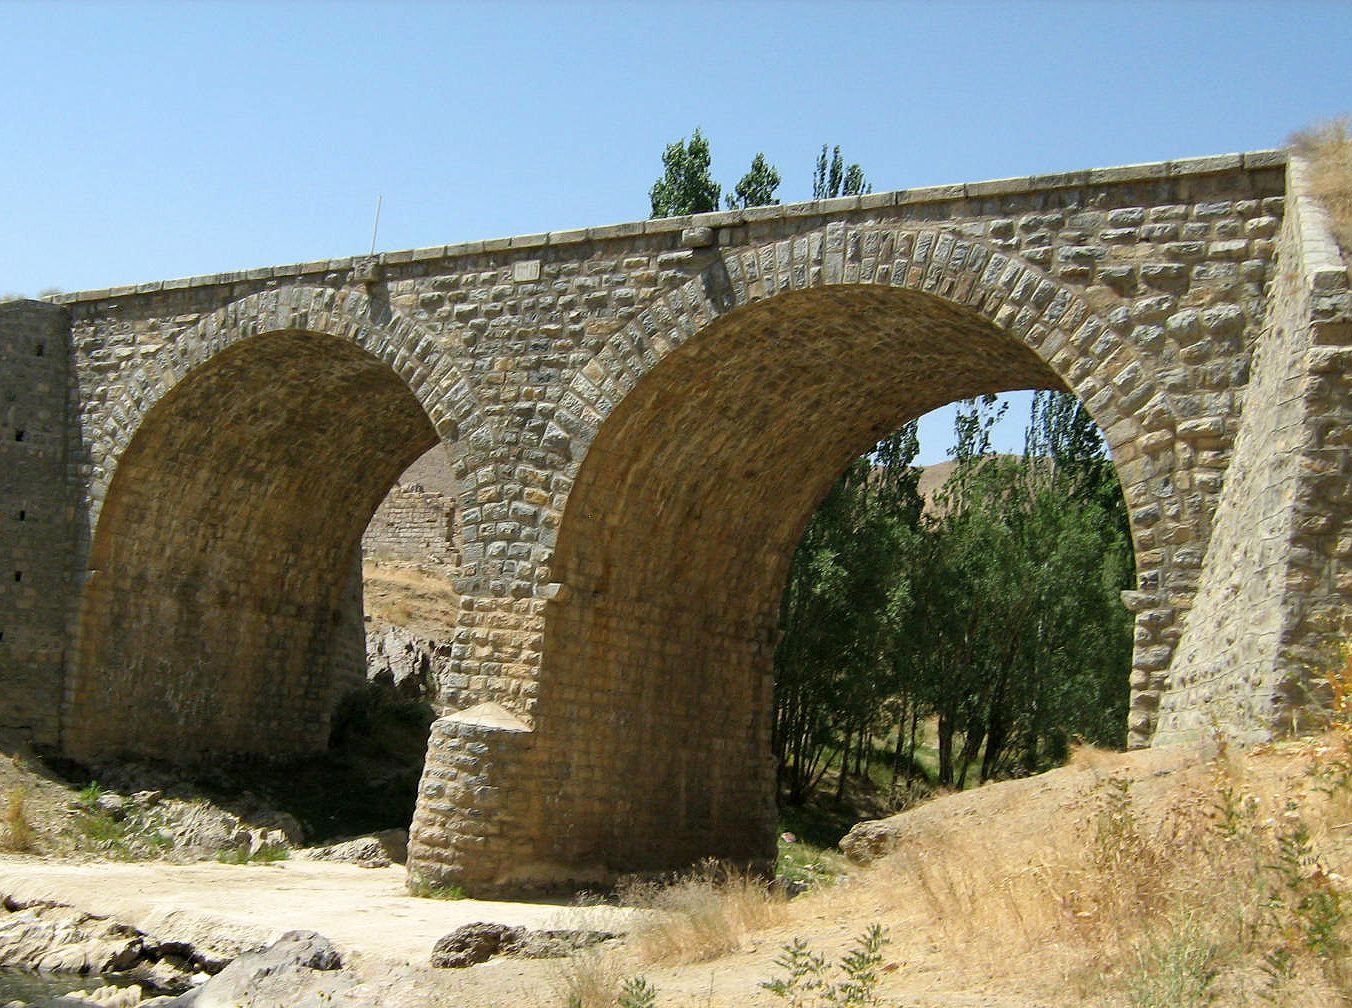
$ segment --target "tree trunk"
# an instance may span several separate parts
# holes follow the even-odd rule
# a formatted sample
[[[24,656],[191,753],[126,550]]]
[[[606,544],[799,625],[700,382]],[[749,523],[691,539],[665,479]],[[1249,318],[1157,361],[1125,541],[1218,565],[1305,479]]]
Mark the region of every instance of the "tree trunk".
[[[957,788],[962,791],[965,787],[968,771],[986,735],[986,727],[983,721],[978,721],[973,725],[969,726],[964,736],[964,740],[959,759],[959,773],[957,781]]]
[[[919,704],[917,703],[912,706],[908,755],[907,778],[908,785],[914,780],[917,771],[916,756],[918,741]]]
[[[903,693],[902,701],[897,720],[895,748],[892,767],[890,789],[892,793],[896,791],[904,751],[907,709],[907,699]]]
[[[952,748],[954,727],[952,718],[947,712],[941,712],[938,717],[938,736],[939,778],[938,782],[940,786],[951,787],[953,783],[953,755]]]
[[[846,792],[846,782],[848,775],[850,751],[852,739],[852,727],[847,729],[841,750],[841,764],[835,797],[836,803],[843,803]]]

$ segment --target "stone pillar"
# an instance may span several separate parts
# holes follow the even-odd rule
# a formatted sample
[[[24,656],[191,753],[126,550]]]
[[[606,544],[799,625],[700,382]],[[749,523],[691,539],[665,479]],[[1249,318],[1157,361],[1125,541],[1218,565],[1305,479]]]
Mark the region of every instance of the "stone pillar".
[[[71,601],[74,504],[66,469],[68,427],[67,408],[69,315],[64,308],[42,302],[22,301],[0,304],[0,558],[0,728],[42,747],[58,744],[67,623]]]

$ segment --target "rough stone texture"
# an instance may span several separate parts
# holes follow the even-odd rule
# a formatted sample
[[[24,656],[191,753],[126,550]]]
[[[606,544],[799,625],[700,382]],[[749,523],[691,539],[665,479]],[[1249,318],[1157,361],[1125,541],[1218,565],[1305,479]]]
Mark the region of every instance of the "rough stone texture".
[[[362,550],[364,557],[380,561],[397,561],[442,564],[455,567],[459,562],[454,533],[455,510],[454,499],[418,484],[396,484],[377,508],[362,538]]]
[[[235,1008],[240,1005],[256,1003],[294,1003],[289,997],[316,972],[331,973],[333,977],[325,992],[329,997],[356,983],[355,979],[339,972],[343,965],[341,955],[328,939],[312,931],[287,931],[264,950],[241,956],[207,982],[164,1004],[186,1008]]]
[[[480,922],[465,925],[436,941],[429,964],[436,968],[462,968],[485,962],[522,940],[525,936],[527,929],[500,924]]]
[[[1352,302],[1346,272],[1323,211],[1305,191],[1303,164],[1291,160],[1286,212],[1278,244],[1278,269],[1263,328],[1252,351],[1252,374],[1195,604],[1170,670],[1155,736],[1156,744],[1195,738],[1214,729],[1251,742],[1267,737],[1275,726],[1295,727],[1322,706],[1317,673],[1334,658],[1327,646],[1345,628],[1352,578],[1346,563],[1352,555],[1352,453]],[[1132,600],[1139,614],[1153,607],[1157,597],[1142,593]]]
[[[181,991],[187,989],[193,975],[218,972],[226,963],[210,953],[202,955],[191,945],[178,941],[165,941],[113,918],[86,913],[73,907],[47,902],[27,903],[6,897],[0,905],[0,967],[34,971],[79,974],[130,973],[159,991]]]
[[[409,853],[413,875],[482,891],[605,880],[625,871],[673,868],[710,854],[757,862],[774,856],[768,704],[777,601],[792,547],[817,501],[844,464],[898,424],[957,398],[1026,387],[1073,389],[1106,432],[1130,511],[1138,578],[1131,743],[1149,744],[1163,710],[1171,733],[1204,716],[1197,680],[1169,671],[1199,585],[1225,577],[1207,567],[1208,543],[1245,409],[1255,343],[1291,306],[1269,307],[1287,186],[1283,154],[1265,152],[857,197],[523,237],[61,296],[69,314],[66,453],[78,512],[68,564],[81,575],[62,599],[76,644],[62,667],[61,745],[82,758],[126,749],[181,760],[227,751],[279,756],[321,746],[336,695],[350,679],[358,598],[350,577],[361,532],[404,467],[439,440],[454,461],[461,612],[432,664],[444,714],[433,727]],[[1313,540],[1302,560],[1331,612],[1345,595],[1341,539],[1297,522]],[[1299,587],[1287,573],[1283,592],[1254,588],[1256,629],[1275,618],[1296,648],[1305,630],[1289,623]],[[1324,481],[1301,462],[1310,520],[1344,521],[1338,461]],[[1231,729],[1249,735],[1271,732],[1289,715],[1289,700],[1239,709]],[[1325,378],[1302,389],[1319,410],[1342,410],[1342,384]],[[1189,668],[1226,662],[1224,636],[1189,651]],[[1225,519],[1241,540],[1252,491],[1236,488]]]
[[[564,958],[583,949],[620,937],[613,932],[572,929],[535,930],[495,923],[476,922],[463,926],[436,941],[429,963],[433,968],[463,968],[485,962],[496,956],[529,959]]]
[[[147,411],[109,482],[107,507],[91,496],[98,515],[78,629],[79,673],[67,677],[64,746],[84,758],[119,750],[170,758],[217,752],[275,755],[313,751],[328,742],[328,715],[342,692],[364,677],[364,646],[354,559],[365,524],[396,475],[435,438],[427,417],[391,370],[346,340],[283,329],[219,350],[208,365],[189,371]],[[76,322],[77,352],[92,375],[119,358],[117,337],[84,339]],[[219,336],[176,341],[179,354],[206,354]],[[100,398],[87,407],[114,419],[118,406]],[[139,380],[168,382],[168,375],[143,365]],[[341,403],[350,403],[348,416],[334,413]],[[142,339],[129,359],[146,350]]]
[[[420,698],[426,693],[425,685],[433,673],[435,654],[441,646],[437,641],[418,636],[398,626],[386,626],[369,632],[366,636],[366,659],[368,681],[387,684],[407,698]]]
[[[66,620],[71,590],[69,580],[74,559],[71,538],[76,496],[65,466],[69,418],[64,400],[68,383],[68,311],[56,305],[28,301],[0,304],[0,485],[0,710],[0,731],[20,734],[36,744],[55,745],[59,734],[58,717],[66,644]]]
[[[404,863],[407,858],[408,833],[403,830],[387,830],[371,835],[352,839],[302,852],[302,856],[310,860],[345,862],[373,868],[386,867],[394,863]]]

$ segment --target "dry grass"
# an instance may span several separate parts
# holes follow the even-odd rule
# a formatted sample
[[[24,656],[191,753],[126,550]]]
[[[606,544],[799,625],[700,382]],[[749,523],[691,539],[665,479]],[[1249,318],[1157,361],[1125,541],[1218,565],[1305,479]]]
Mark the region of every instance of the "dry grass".
[[[558,1002],[566,1008],[614,1008],[617,1002],[623,975],[614,957],[599,950],[591,949],[580,951],[560,961],[553,985]]]
[[[1310,186],[1330,214],[1335,235],[1346,258],[1352,258],[1352,120],[1341,117],[1308,128],[1292,135],[1291,142],[1296,151],[1310,163]]]
[[[737,951],[748,934],[771,926],[782,919],[786,902],[783,896],[759,879],[738,871],[710,865],[673,883],[664,885],[645,883],[629,886],[622,895],[622,903],[647,910],[630,931],[629,945],[645,962],[667,964],[703,962]]]
[[[20,784],[8,789],[5,796],[6,803],[2,821],[3,830],[0,834],[0,848],[12,852],[30,852],[36,849],[36,834],[28,820],[26,806],[29,795],[28,789]]]
[[[416,568],[368,561],[363,564],[364,603],[367,615],[378,621],[433,635],[454,625],[461,600],[446,577],[428,573]]]
[[[1146,1008],[1216,1004],[1310,1006],[1352,1002],[1352,893],[1341,875],[1352,862],[1352,830],[1344,816],[1352,803],[1352,731],[1336,733],[1243,758],[1221,752],[1200,781],[1176,788],[1176,801],[1163,810],[1138,807],[1130,778],[1103,774],[1076,824],[1018,844],[956,823],[933,842],[911,845],[880,863],[868,888],[870,899],[895,906],[920,902],[916,922],[955,955],[993,978],[1073,993],[1076,1002]],[[1090,756],[1092,762],[1112,765],[1106,756]]]

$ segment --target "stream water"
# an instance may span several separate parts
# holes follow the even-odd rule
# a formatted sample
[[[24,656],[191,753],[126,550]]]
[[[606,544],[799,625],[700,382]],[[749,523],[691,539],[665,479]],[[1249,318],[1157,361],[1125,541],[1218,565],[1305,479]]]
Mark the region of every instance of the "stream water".
[[[20,970],[0,968],[0,1006],[14,1000],[40,1008],[45,1008],[56,1003],[61,996],[77,990],[91,991],[107,984],[124,985],[128,981],[115,977],[105,977],[97,975],[59,974],[41,974]]]

